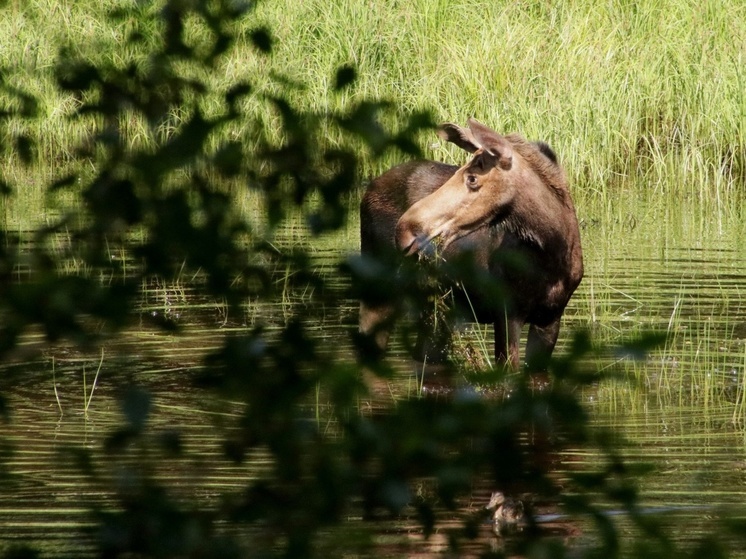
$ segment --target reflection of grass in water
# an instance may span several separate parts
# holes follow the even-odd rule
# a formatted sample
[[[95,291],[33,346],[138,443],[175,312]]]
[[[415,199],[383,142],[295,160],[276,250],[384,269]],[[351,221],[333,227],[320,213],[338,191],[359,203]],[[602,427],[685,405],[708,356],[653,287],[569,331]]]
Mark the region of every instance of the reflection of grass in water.
[[[723,220],[703,217],[695,201],[667,195],[649,203],[633,203],[621,192],[613,207],[619,219],[594,221],[592,207],[580,208],[586,276],[570,302],[563,322],[558,348],[560,356],[573,329],[588,328],[596,347],[605,348],[586,358],[588,367],[609,376],[615,375],[624,382],[608,382],[589,390],[597,404],[621,409],[640,409],[653,400],[670,407],[697,406],[701,409],[723,407],[728,409],[728,416],[742,412],[739,388],[744,372],[744,333],[741,325],[746,323],[746,302],[742,288],[741,240],[744,234],[744,222],[722,212]],[[666,332],[667,341],[641,360],[611,350],[642,333],[651,331]],[[626,215],[637,216],[633,226],[621,217]]]
[[[737,391],[733,413],[732,422],[742,428],[746,426],[746,342],[743,345],[743,357],[740,380],[737,385]]]
[[[592,324],[594,342],[599,346],[613,347],[646,331],[667,332],[666,343],[642,359],[630,359],[628,355],[601,354],[596,357],[597,369],[617,374],[632,383],[607,383],[597,395],[616,402],[620,398],[646,400],[652,396],[666,406],[698,405],[704,410],[714,406],[729,406],[735,413],[742,408],[739,388],[744,370],[742,341],[737,334],[738,321],[744,318],[742,296],[735,280],[721,281],[720,276],[730,277],[732,264],[713,248],[713,261],[706,260],[710,250],[705,246],[697,249],[690,265],[686,264],[686,253],[674,252],[671,263],[660,252],[651,258],[647,255],[661,250],[653,241],[631,251],[631,269],[621,277],[615,277],[619,264],[612,266],[608,274],[602,269],[587,279],[576,302],[582,307],[579,315]],[[701,244],[701,239],[697,241],[679,241],[684,246]],[[638,281],[634,276],[640,265],[634,261],[643,262]],[[650,233],[640,232],[641,237],[651,237]],[[648,268],[647,262],[653,262],[654,268]],[[674,282],[680,277],[678,288]]]

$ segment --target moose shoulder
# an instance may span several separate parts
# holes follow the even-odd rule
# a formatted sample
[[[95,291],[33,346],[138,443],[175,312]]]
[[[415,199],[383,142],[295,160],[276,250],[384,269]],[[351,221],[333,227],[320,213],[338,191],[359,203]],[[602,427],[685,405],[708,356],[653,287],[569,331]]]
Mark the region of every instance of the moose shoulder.
[[[496,359],[515,367],[519,365],[519,341],[523,324],[530,324],[526,349],[526,363],[540,363],[551,355],[557,340],[561,318],[568,301],[582,279],[583,267],[578,223],[564,173],[551,149],[544,143],[531,143],[516,135],[503,136],[470,118],[467,129],[448,122],[440,127],[439,135],[474,155],[461,168],[432,161],[414,161],[397,166],[371,182],[361,202],[361,250],[364,255],[374,255],[395,247],[409,256],[422,252],[436,239],[443,258],[448,259],[468,251],[479,268],[500,283],[505,296],[494,302],[491,291],[468,292],[474,314],[481,323],[494,323]],[[373,337],[382,350],[387,345],[394,308],[389,304],[373,304],[362,301],[360,313],[360,331]]]

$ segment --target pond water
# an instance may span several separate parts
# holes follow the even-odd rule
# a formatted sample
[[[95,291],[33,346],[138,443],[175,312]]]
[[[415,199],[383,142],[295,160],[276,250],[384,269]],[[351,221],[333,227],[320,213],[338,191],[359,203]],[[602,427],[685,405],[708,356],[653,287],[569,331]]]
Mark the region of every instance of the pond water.
[[[598,351],[589,366],[621,376],[623,381],[604,382],[586,389],[581,396],[596,425],[615,429],[618,447],[628,459],[651,464],[651,472],[639,478],[645,508],[659,512],[682,543],[717,529],[723,515],[740,518],[746,515],[746,378],[746,276],[739,224],[724,233],[663,224],[652,218],[646,223],[621,223],[604,227],[582,222],[587,276],[568,308],[557,352],[564,352],[573,329],[588,329],[598,345],[617,345],[644,331],[659,330],[670,333],[666,345],[639,361],[613,351]],[[130,329],[102,349],[83,354],[64,347],[46,348],[36,336],[28,336],[14,363],[4,365],[0,387],[13,413],[0,438],[4,474],[0,474],[0,551],[15,543],[31,543],[46,557],[83,556],[90,553],[91,508],[106,505],[99,481],[81,473],[79,449],[89,449],[94,466],[105,473],[110,466],[102,447],[122,416],[115,399],[131,380],[148,387],[153,397],[149,428],[154,446],[167,439],[176,424],[183,433],[184,454],[179,458],[156,466],[154,474],[177,496],[217,503],[221,496],[241,489],[247,480],[261,473],[262,457],[253,460],[250,472],[225,460],[214,426],[228,424],[241,413],[239,403],[206,401],[190,382],[204,355],[219,346],[225,333],[248,328],[257,319],[277,324],[306,309],[313,293],[293,293],[271,305],[247,305],[244,317],[230,317],[219,303],[198,299],[185,284],[177,286],[153,285],[144,291],[140,311],[171,316],[182,326],[178,334],[164,334],[144,325]],[[380,528],[385,555],[423,557],[446,549],[442,535],[423,543],[411,520],[406,518]],[[315,309],[314,323],[340,355],[349,352],[348,334],[358,312],[355,300],[340,308]],[[377,407],[376,399],[416,397],[416,382],[402,351],[394,346],[390,357],[400,372],[362,405]],[[333,278],[339,256],[357,246],[353,233],[335,248],[314,251],[319,273]],[[601,458],[589,450],[568,451],[558,464],[557,476],[581,464],[594,465]],[[476,486],[470,506],[478,508],[488,501],[490,487]],[[583,538],[581,521],[562,535]],[[151,449],[143,448],[128,460],[146,459]],[[547,506],[536,510],[547,515],[562,512]],[[480,545],[492,539],[487,527]]]

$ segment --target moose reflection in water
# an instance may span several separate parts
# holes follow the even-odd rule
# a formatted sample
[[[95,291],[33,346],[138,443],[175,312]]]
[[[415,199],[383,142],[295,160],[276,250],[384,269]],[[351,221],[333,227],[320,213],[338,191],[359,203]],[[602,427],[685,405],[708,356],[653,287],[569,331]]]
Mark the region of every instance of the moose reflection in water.
[[[520,531],[526,522],[526,518],[523,505],[521,501],[507,497],[501,492],[497,491],[492,493],[491,498],[485,509],[491,512],[492,518],[493,530],[496,535],[501,536],[509,533],[513,531]]]
[[[550,147],[542,142],[531,143],[514,134],[503,136],[471,118],[466,128],[450,123],[441,125],[438,135],[474,155],[462,168],[434,161],[413,161],[396,166],[371,182],[361,202],[361,253],[376,257],[396,248],[408,255],[429,252],[435,239],[445,261],[469,254],[474,267],[499,285],[504,296],[498,296],[482,282],[462,280],[469,302],[469,315],[482,323],[494,323],[496,360],[518,369],[520,331],[525,323],[530,324],[526,349],[526,362],[529,367],[544,363],[554,350],[564,309],[583,276],[583,265],[578,223],[563,171]],[[362,300],[360,312],[360,331],[371,337],[382,351],[386,348],[396,309],[393,303]]]

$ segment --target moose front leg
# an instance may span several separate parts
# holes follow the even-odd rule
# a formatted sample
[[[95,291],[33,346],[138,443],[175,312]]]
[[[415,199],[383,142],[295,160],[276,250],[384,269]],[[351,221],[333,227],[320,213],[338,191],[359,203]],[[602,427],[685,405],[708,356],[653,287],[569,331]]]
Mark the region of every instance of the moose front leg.
[[[557,341],[560,327],[560,317],[542,327],[537,326],[532,324],[529,329],[526,350],[526,366],[529,371],[545,371]]]
[[[502,365],[507,366],[514,370],[518,370],[520,363],[520,356],[519,347],[521,331],[523,324],[520,320],[506,318],[499,321],[494,324],[495,338],[495,354],[497,365]]]
[[[359,316],[359,331],[366,337],[372,340],[372,344],[378,351],[381,355],[385,351],[388,345],[391,330],[393,326],[393,321],[395,310],[393,306],[389,305],[378,305],[374,306],[361,302]]]

